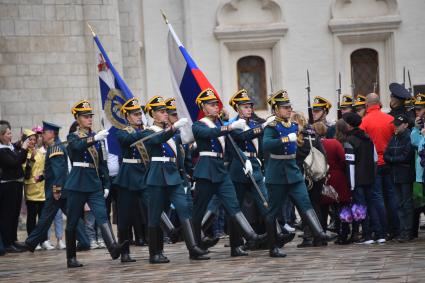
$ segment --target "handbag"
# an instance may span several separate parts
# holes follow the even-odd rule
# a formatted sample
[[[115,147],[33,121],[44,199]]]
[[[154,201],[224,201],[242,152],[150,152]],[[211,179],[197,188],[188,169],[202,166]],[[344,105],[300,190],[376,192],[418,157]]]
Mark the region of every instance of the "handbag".
[[[310,179],[314,182],[321,180],[326,177],[328,172],[329,166],[326,159],[325,155],[313,146],[310,134],[308,137],[310,145],[310,151],[303,163],[304,170],[306,177]]]

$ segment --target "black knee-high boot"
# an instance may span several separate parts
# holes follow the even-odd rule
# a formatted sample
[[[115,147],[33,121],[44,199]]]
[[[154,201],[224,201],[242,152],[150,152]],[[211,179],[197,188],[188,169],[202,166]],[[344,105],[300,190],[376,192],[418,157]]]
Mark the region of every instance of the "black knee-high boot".
[[[76,256],[76,238],[75,231],[71,231],[65,230],[66,251],[67,263],[67,267],[69,268],[73,268],[82,267],[83,265],[77,261]]]
[[[178,242],[179,239],[179,235],[178,231],[173,224],[166,213],[162,211],[161,215],[161,219],[160,226],[163,231],[165,231],[170,239],[171,243],[175,243]]]
[[[118,240],[119,242],[122,246],[121,253],[121,262],[125,263],[126,262],[135,262],[136,260],[130,257],[130,247],[129,238],[129,229],[121,229],[119,230],[118,231]]]
[[[270,257],[286,257],[286,253],[281,252],[278,246],[278,242],[277,231],[276,222],[272,220],[266,220],[266,228],[269,244],[269,253]]]
[[[155,264],[168,263],[169,261],[166,257],[162,256],[162,250],[160,241],[162,241],[163,236],[160,232],[160,228],[158,227],[150,227],[148,228],[149,246],[149,252],[150,256],[149,261],[150,263]]]
[[[109,222],[107,222],[100,225],[100,229],[104,240],[108,250],[111,256],[114,260],[120,257],[121,253],[122,247],[127,241],[123,242],[125,243],[118,244],[113,233],[110,225]]]
[[[207,260],[210,258],[204,255],[208,253],[206,251],[201,249],[198,245],[196,241],[194,232],[193,225],[190,219],[183,219],[185,220],[181,220],[181,224],[183,236],[187,247],[189,251],[190,259],[197,260]]]

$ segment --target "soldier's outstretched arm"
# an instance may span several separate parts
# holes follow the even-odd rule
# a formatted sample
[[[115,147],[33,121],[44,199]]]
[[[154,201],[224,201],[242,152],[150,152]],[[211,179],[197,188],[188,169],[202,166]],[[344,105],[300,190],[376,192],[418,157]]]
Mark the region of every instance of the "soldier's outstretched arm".
[[[173,128],[169,128],[160,134],[145,141],[144,144],[147,146],[156,144],[160,144],[165,142],[172,138],[175,133],[176,130]],[[145,131],[147,132],[146,136],[147,136],[156,132],[150,130]]]
[[[69,149],[72,150],[82,151],[93,145],[96,141],[95,142],[94,137],[90,137],[85,139],[81,139],[79,136],[74,133],[72,133],[67,136],[68,146]]]
[[[263,135],[263,130],[261,126],[258,127],[249,129],[249,130],[244,131],[237,129],[232,131],[231,134],[235,141],[246,141],[251,140],[255,138],[259,137]]]
[[[289,139],[290,138],[286,137],[281,138],[278,133],[274,128],[267,126],[264,131],[263,146],[264,150],[267,151],[271,151],[280,148],[285,143],[289,143]]]
[[[145,137],[150,134],[150,132],[146,130],[130,133],[124,130],[118,130],[116,133],[116,137],[118,141],[121,146],[129,146],[138,140],[139,140]]]
[[[195,138],[201,138],[207,139],[216,138],[220,136],[222,136],[229,133],[230,131],[230,127],[228,126],[222,126],[219,128],[211,128],[204,124],[204,123],[197,121],[192,126],[192,131]]]

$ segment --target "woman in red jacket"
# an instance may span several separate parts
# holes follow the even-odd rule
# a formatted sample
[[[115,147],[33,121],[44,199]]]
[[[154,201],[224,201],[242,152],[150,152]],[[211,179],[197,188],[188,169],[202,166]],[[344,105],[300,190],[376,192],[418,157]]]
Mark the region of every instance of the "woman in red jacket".
[[[337,217],[335,217],[335,224],[339,238],[334,242],[337,244],[349,244],[348,236],[350,231],[348,223],[342,222],[339,218],[339,213],[342,208],[350,203],[351,199],[351,194],[347,182],[346,170],[345,153],[342,143],[344,142],[344,134],[346,127],[345,123],[342,119],[336,122],[336,138],[328,139],[323,139],[322,142],[326,153],[329,169],[327,185],[332,186],[338,194],[338,200],[332,200],[326,197],[322,198],[323,204],[329,204],[337,202]]]

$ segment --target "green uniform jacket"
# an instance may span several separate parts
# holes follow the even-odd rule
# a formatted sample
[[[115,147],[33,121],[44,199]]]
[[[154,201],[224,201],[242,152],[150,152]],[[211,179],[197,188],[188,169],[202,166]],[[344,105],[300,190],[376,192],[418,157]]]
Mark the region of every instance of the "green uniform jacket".
[[[131,190],[144,190],[144,182],[146,170],[145,164],[143,163],[121,163],[118,174],[114,180],[114,184],[118,185],[119,187],[124,188]],[[128,126],[127,128],[118,130],[117,129],[116,136],[121,149],[122,157],[126,159],[137,159],[142,160],[141,154],[139,150],[145,150],[142,148],[135,147],[137,146],[130,147],[130,145],[148,135],[151,132],[144,130],[137,130]]]
[[[59,188],[63,189],[65,184],[66,179],[68,175],[68,157],[65,146],[62,144],[48,147],[47,149],[44,168],[45,190],[46,199],[51,199],[53,196],[53,187]],[[65,191],[61,191],[61,197],[63,198],[67,197]],[[54,142],[56,144],[62,143],[58,137]]]
[[[146,147],[151,158],[154,157],[172,157],[177,159],[177,163],[176,162],[165,162],[151,161],[147,171],[145,181],[146,185],[155,186],[160,186],[177,185],[182,184],[182,178],[181,178],[177,164],[180,163],[178,158],[182,158],[181,157],[178,149],[177,152],[170,152],[170,148],[168,146],[167,141],[171,139],[170,143],[175,143],[174,139],[171,138],[175,135],[175,130],[167,130],[161,134],[150,139],[145,142]],[[149,134],[153,134],[155,132],[149,129],[148,132]],[[178,148],[176,143],[176,149]]]
[[[235,151],[231,149],[231,144],[227,141],[225,141],[225,152],[223,153],[217,138],[229,133],[227,126],[218,126],[215,128],[211,128],[201,121],[196,121],[192,126],[192,131],[197,145],[197,149],[200,153],[204,151],[211,152],[218,152],[227,155],[231,155],[235,156]],[[193,175],[195,179],[207,179],[214,183],[223,182],[228,172],[225,167],[223,158],[212,157],[208,156],[200,156],[199,160],[194,169]],[[248,158],[238,149],[244,160]],[[240,167],[244,166],[238,161]]]
[[[266,184],[293,184],[305,180],[299,168],[296,163],[296,159],[277,159],[269,158],[265,171],[265,180]],[[277,155],[288,155],[296,153],[296,142],[283,142],[281,137],[286,137],[291,133],[297,133],[298,129],[297,125],[293,123],[288,127],[281,125],[279,125],[281,132],[275,127],[281,122],[273,121],[264,129],[263,146],[264,150]]]
[[[262,140],[263,130],[260,125],[253,121],[248,122],[253,128],[243,131],[239,129],[232,131],[231,135],[235,141],[242,152],[255,152],[257,155],[257,157],[249,157],[250,162],[251,161],[253,169],[253,176],[256,181],[261,181],[263,178],[262,168],[260,163],[262,158]],[[233,182],[246,183],[251,183],[250,178],[246,176],[243,170],[241,163],[238,158],[233,158],[229,167],[229,171],[231,178]],[[254,147],[254,142],[258,145],[258,149]],[[258,139],[255,141],[253,140]]]
[[[95,164],[96,168],[90,168],[73,166],[65,184],[65,190],[84,192],[94,192],[96,191],[110,188],[109,174],[107,164],[103,157],[100,142],[95,142],[93,136],[94,138],[95,133],[91,132],[87,134],[80,130],[81,131],[72,133],[67,136],[68,145],[67,149],[71,162],[83,162],[93,164]],[[88,139],[80,139],[80,137],[89,135]],[[94,160],[93,158],[92,153],[96,154]]]

